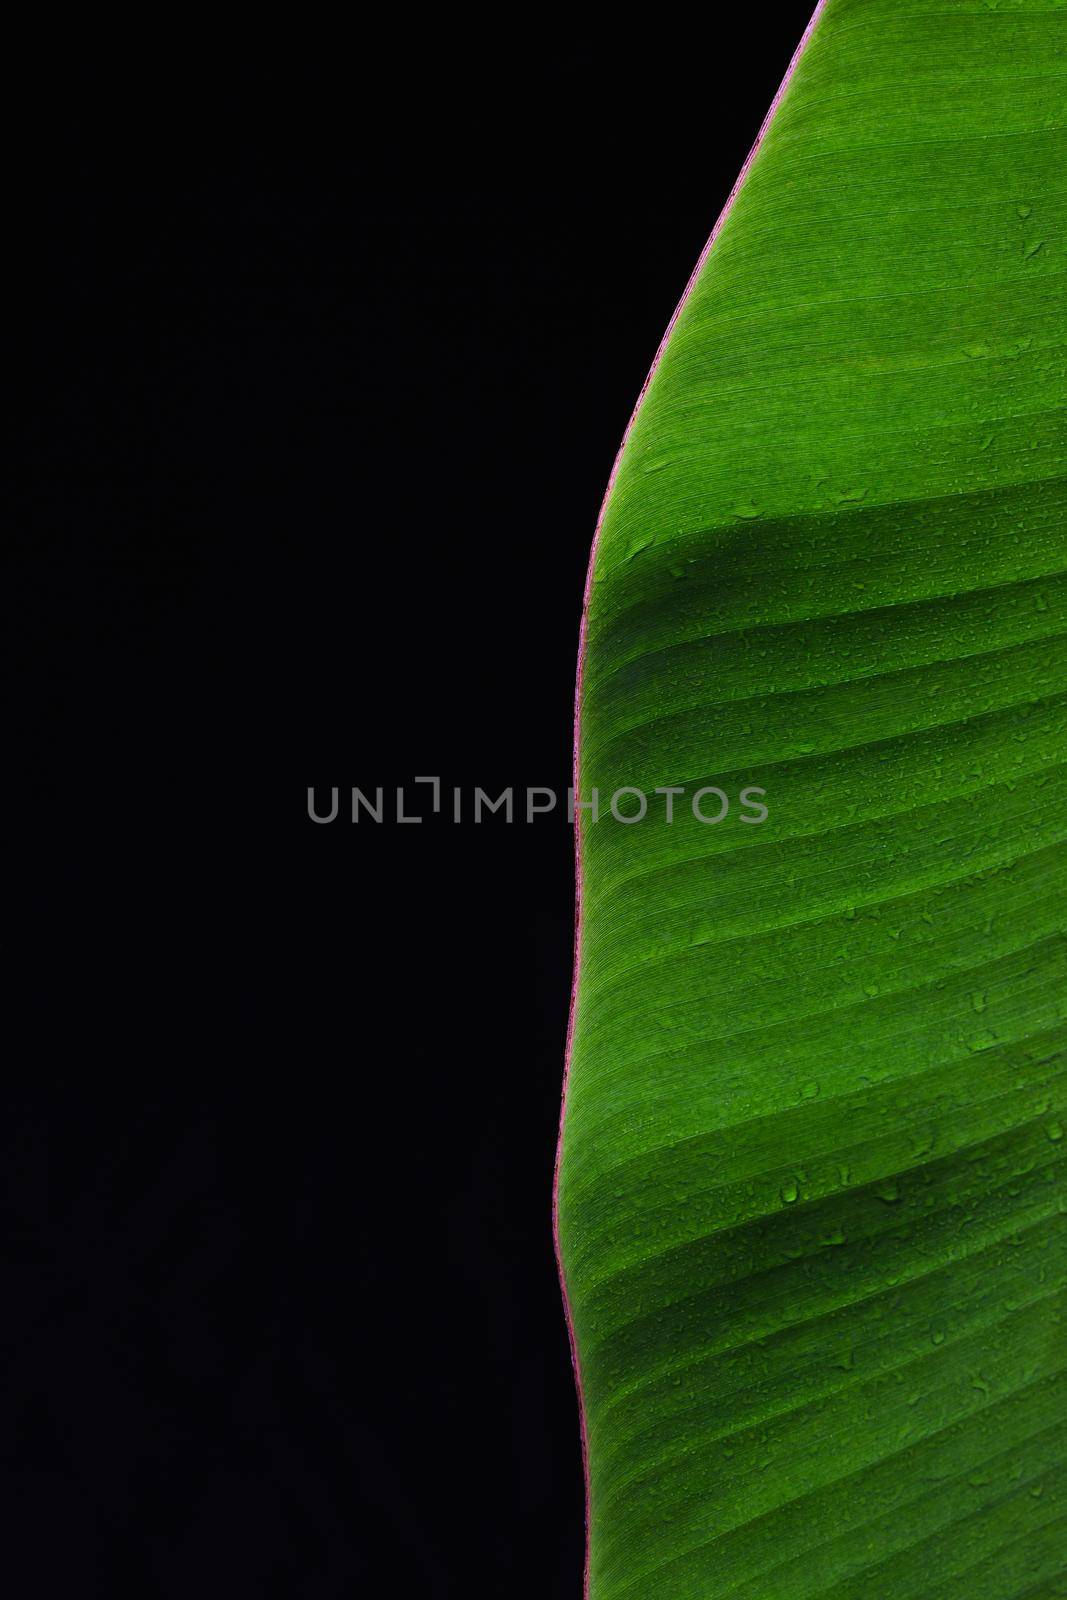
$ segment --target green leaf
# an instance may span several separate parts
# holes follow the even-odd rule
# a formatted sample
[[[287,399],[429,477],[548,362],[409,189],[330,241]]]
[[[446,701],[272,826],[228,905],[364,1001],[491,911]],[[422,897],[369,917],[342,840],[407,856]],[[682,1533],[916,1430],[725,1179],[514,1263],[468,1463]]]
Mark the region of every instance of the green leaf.
[[[819,8],[761,139],[674,319],[616,462],[593,549],[579,678],[579,791],[600,810],[580,813],[578,958],[558,1173],[557,1235],[587,1433],[591,1600],[987,1600],[1067,1594],[1067,1052],[1067,296],[1067,9],[1052,0],[829,0]]]

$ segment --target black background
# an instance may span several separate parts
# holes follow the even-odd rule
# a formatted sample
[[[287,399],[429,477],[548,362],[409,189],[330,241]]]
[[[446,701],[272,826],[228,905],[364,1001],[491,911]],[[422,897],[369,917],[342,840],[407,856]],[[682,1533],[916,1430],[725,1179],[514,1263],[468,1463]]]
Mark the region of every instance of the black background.
[[[1,1129],[4,1239],[3,1436],[12,1468],[5,1561],[19,1595],[334,1597],[365,1593],[576,1597],[582,1580],[582,1487],[575,1404],[551,1244],[550,1193],[570,981],[573,877],[567,823],[409,826],[309,822],[306,786],[390,786],[435,773],[449,786],[568,785],[577,626],[589,543],[613,454],[661,334],[807,21],[807,5],[777,5],[734,18],[731,37],[680,36],[667,13],[616,41],[538,36],[516,17],[479,36],[398,18],[394,39],[321,35],[310,21],[271,40],[56,33],[15,53],[16,122],[7,202],[18,286],[7,302],[17,364],[16,582],[6,592],[18,669],[11,839],[24,888],[8,971],[31,1024],[8,1067]]]

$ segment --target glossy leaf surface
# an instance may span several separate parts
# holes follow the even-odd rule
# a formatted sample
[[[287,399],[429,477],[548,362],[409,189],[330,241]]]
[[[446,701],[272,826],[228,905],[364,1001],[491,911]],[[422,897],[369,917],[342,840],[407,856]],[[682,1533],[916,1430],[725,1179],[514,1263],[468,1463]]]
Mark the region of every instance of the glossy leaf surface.
[[[579,787],[601,807],[582,821],[580,942],[559,1174],[558,1237],[585,1405],[592,1600],[1002,1600],[1067,1593],[1067,912],[1067,136],[1067,9],[1050,1],[826,0],[662,350],[617,462],[594,548],[580,678]],[[651,797],[641,822],[619,823],[606,803],[624,785]],[[731,801],[721,823],[697,820],[690,796],[712,785]],[[765,789],[766,821],[743,820],[743,787]],[[682,788],[668,826],[658,787]]]

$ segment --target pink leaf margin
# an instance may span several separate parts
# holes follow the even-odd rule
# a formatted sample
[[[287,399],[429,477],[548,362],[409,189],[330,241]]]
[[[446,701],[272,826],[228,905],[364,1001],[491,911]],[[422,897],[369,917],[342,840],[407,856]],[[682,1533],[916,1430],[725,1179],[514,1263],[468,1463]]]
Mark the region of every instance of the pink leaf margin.
[[[740,191],[828,0],[818,0],[739,174],[716,221],[662,337],[616,453],[596,523],[587,567],[580,624],[574,703],[573,757],[573,787],[576,800],[580,798],[580,717],[591,591],[600,535],[625,448],[646,395],[676,325]],[[579,978],[582,923],[582,884],[581,813],[575,809],[575,903],[573,965],[552,1196],[552,1229],[555,1254],[578,1402],[585,1499],[585,1557],[583,1581],[583,1600],[588,1600],[590,1577],[590,1486],[588,1440],[582,1377],[571,1305],[563,1264],[559,1228],[559,1184]]]

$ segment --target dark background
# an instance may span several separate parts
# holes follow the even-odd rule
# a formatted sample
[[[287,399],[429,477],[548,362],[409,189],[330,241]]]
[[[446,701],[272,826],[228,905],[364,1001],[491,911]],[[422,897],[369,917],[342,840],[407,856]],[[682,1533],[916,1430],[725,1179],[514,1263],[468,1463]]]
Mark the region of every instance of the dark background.
[[[6,969],[27,1030],[8,1063],[0,1128],[4,1280],[2,1430],[11,1476],[5,1556],[15,1595],[337,1597],[365,1593],[577,1597],[582,1567],[582,1493],[576,1410],[550,1237],[550,1195],[572,957],[572,838],[559,814],[532,825],[313,826],[306,785],[376,788],[434,773],[463,789],[568,785],[577,626],[589,543],[614,452],[659,338],[809,17],[804,4],[755,8],[716,39],[680,37],[666,12],[624,40],[531,37],[518,17],[479,39],[401,19],[394,40],[319,36],[310,21],[274,38],[73,37],[66,27],[17,51],[9,67],[16,106],[6,204],[17,285],[6,307],[17,376],[16,580],[5,592],[16,661],[12,827],[19,911]]]

